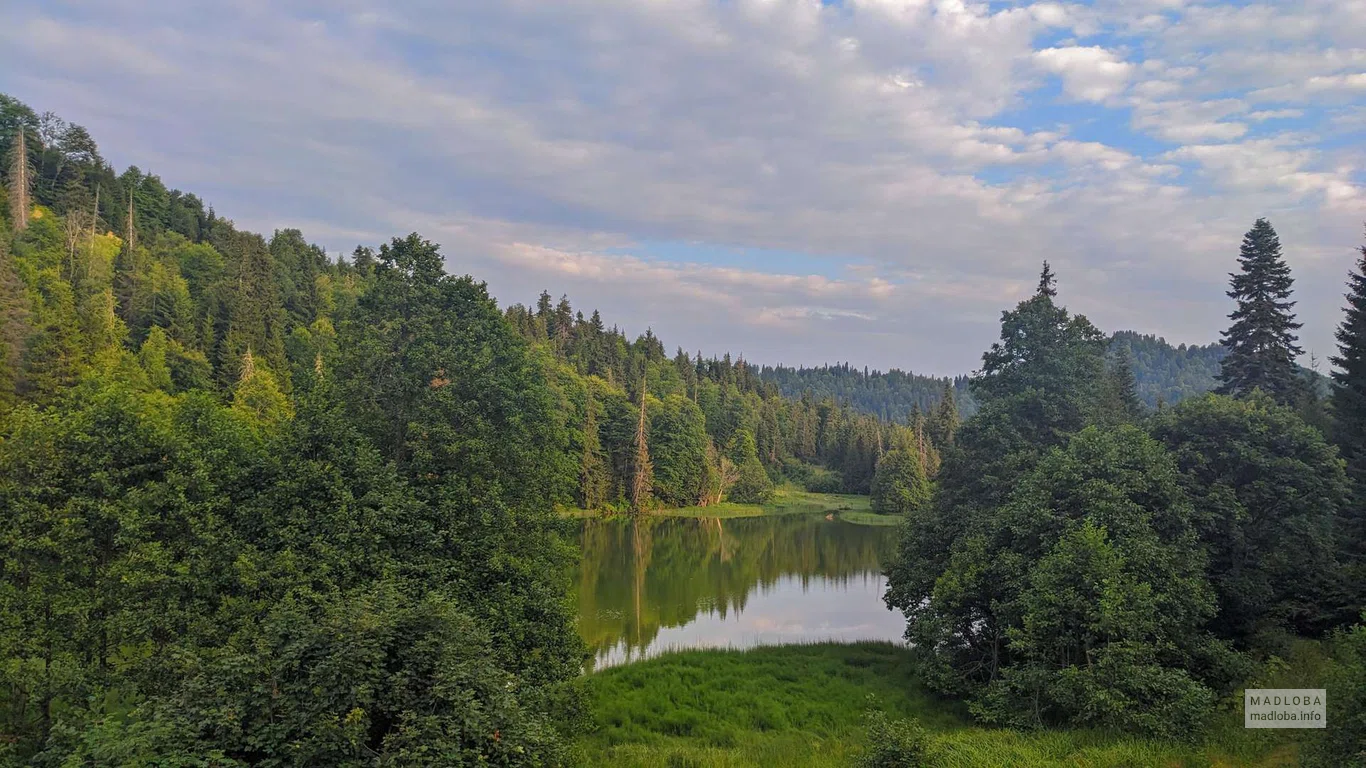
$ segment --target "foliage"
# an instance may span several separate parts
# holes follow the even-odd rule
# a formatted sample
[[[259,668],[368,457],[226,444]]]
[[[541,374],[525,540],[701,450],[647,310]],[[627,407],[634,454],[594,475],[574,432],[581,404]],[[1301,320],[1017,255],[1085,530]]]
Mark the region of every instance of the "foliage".
[[[1366,246],[1362,246],[1356,270],[1349,275],[1344,318],[1336,333],[1339,354],[1331,359],[1337,369],[1332,374],[1333,385],[1331,405],[1333,439],[1345,460],[1348,477],[1353,486],[1352,500],[1345,512],[1342,522],[1345,546],[1342,555],[1345,564],[1351,571],[1348,575],[1349,582],[1360,586],[1351,602],[1359,606],[1366,605],[1366,547]]]
[[[887,452],[878,463],[872,486],[871,499],[872,509],[879,514],[902,515],[916,511],[928,502],[930,494],[929,484],[918,456],[908,450],[896,449]]]
[[[1327,698],[1327,725],[1320,737],[1312,742],[1307,749],[1305,764],[1311,768],[1360,768],[1366,765],[1366,614],[1362,614],[1363,623],[1339,632],[1332,640],[1335,658],[1326,680]]]
[[[727,456],[737,469],[736,481],[727,495],[730,500],[741,503],[762,504],[772,496],[773,484],[757,455],[754,438],[748,430],[742,429],[733,436],[727,451]]]
[[[1301,327],[1291,312],[1294,302],[1290,298],[1293,283],[1288,266],[1282,258],[1279,238],[1268,220],[1260,217],[1243,239],[1239,258],[1240,272],[1231,275],[1231,289],[1227,295],[1238,303],[1235,311],[1229,316],[1232,323],[1220,341],[1230,351],[1222,362],[1219,378],[1221,394],[1245,396],[1260,388],[1282,404],[1294,402],[1303,396],[1304,384],[1298,375],[1295,360],[1302,351],[1293,332]]]
[[[1218,376],[1221,362],[1228,351],[1218,343],[1205,345],[1171,345],[1165,339],[1150,335],[1142,335],[1129,330],[1114,333],[1109,344],[1111,355],[1127,353],[1131,362],[1138,398],[1148,410],[1155,410],[1161,405],[1173,405],[1189,397],[1197,396],[1213,390],[1219,386]]]
[[[763,365],[759,370],[760,379],[777,385],[783,395],[797,399],[807,393],[817,399],[831,398],[837,402],[847,402],[854,410],[890,421],[905,422],[917,411],[924,412],[933,410],[943,401],[945,390],[951,391],[963,415],[971,417],[977,406],[970,391],[967,376],[943,378],[920,375],[893,368],[885,372],[852,367],[849,362],[810,368]]]
[[[867,714],[867,746],[865,754],[854,764],[860,768],[916,768],[927,765],[926,756],[927,734],[914,719],[889,719],[884,712],[873,710]]]
[[[1341,583],[1334,547],[1334,525],[1346,499],[1347,487],[1341,464],[1319,432],[1304,424],[1291,409],[1275,405],[1265,396],[1242,401],[1208,394],[1156,415],[1151,428],[1155,437],[1167,446],[1182,474],[1181,484],[1194,504],[1194,521],[1209,562],[1208,575],[1220,605],[1215,630],[1228,639],[1248,638],[1269,624],[1308,633],[1318,632],[1336,619],[1334,602],[1347,585]]]

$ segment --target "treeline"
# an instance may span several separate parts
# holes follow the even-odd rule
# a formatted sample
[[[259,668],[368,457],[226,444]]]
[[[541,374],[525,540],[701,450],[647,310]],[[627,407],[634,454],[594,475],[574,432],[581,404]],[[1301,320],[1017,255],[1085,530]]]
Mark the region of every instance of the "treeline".
[[[819,398],[829,398],[848,405],[858,412],[874,415],[886,421],[904,422],[914,420],[916,414],[934,410],[943,397],[946,385],[951,387],[959,414],[964,418],[970,417],[977,408],[968,385],[969,377],[964,375],[948,378],[925,376],[894,369],[885,372],[854,367],[847,363],[811,367],[762,366],[759,371],[760,380],[777,384],[779,392],[790,397],[799,397],[808,392]]]
[[[1345,628],[1366,618],[1366,250],[1350,277],[1347,314],[1339,329],[1332,398],[1324,402],[1299,368],[1291,275],[1271,223],[1260,219],[1244,239],[1230,294],[1236,299],[1218,377],[1218,393],[1190,398],[1152,414],[1143,412],[1131,375],[1107,376],[1105,370],[1127,367],[1127,354],[1109,355],[1107,338],[1087,320],[1057,305],[1054,279],[1046,264],[1037,293],[1003,316],[1000,341],[988,350],[970,386],[981,407],[945,451],[934,498],[910,510],[898,556],[888,570],[887,604],[906,613],[909,639],[935,689],[965,698],[984,722],[1023,727],[1063,725],[1105,728],[1184,739],[1198,736],[1217,705],[1268,658],[1286,652],[1295,636],[1332,637],[1341,653],[1328,671],[1328,728],[1305,755],[1314,766],[1357,765],[1366,733],[1359,715],[1366,705],[1366,627]]]
[[[776,384],[765,380],[759,368],[727,354],[708,358],[679,349],[671,356],[650,329],[632,341],[618,327],[607,327],[596,309],[586,318],[564,295],[557,301],[544,291],[533,307],[514,303],[504,312],[510,324],[543,355],[562,398],[562,408],[571,432],[579,479],[575,503],[584,509],[646,510],[655,506],[711,505],[721,501],[764,502],[778,481],[790,480],[816,491],[869,494],[879,460],[894,448],[912,449],[923,474],[934,474],[940,447],[949,441],[959,420],[950,382],[941,382],[940,401],[932,411],[915,411],[899,422],[886,421],[809,391],[787,398]]]

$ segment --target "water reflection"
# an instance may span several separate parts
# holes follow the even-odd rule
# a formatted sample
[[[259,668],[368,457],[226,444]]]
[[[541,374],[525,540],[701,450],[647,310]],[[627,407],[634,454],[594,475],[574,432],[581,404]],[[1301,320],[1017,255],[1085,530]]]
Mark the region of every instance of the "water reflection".
[[[581,534],[583,557],[577,577],[580,630],[600,667],[683,647],[737,647],[823,640],[900,639],[905,626],[901,615],[887,610],[880,600],[884,587],[879,565],[894,545],[895,529],[852,525],[815,516],[786,516],[761,518],[719,519],[647,518],[636,521],[586,521]]]

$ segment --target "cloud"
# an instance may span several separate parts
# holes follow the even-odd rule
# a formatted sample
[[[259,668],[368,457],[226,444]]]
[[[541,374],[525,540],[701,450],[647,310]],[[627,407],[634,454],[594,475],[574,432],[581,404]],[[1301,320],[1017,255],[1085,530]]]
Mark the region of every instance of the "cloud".
[[[1062,77],[1064,92],[1076,99],[1101,102],[1122,92],[1127,85],[1135,67],[1107,49],[1097,46],[1084,47],[1070,46],[1059,48],[1049,48],[1036,52],[1035,61],[1045,71]]]
[[[1343,273],[1360,230],[1363,156],[1349,133],[1363,123],[1355,77],[1366,70],[1366,17],[1359,2],[1224,5],[1163,0],[1009,4],[970,0],[717,0],[454,3],[294,0],[164,4],[127,0],[83,6],[16,0],[0,30],[0,90],[89,127],[110,160],[151,170],[253,230],[298,226],[334,253],[414,230],[442,243],[451,270],[480,276],[503,302],[531,301],[544,287],[637,333],[652,326],[667,343],[744,353],[755,361],[816,363],[835,359],[948,373],[973,369],[995,335],[1000,310],[1028,294],[1044,257],[1059,269],[1064,300],[1106,328],[1131,327],[1194,343],[1215,339],[1228,311],[1222,292],[1241,235],[1258,215],[1272,215],[1295,268],[1308,347],[1329,348]],[[688,244],[734,255],[706,262]],[[1055,77],[1066,100],[1051,97]]]

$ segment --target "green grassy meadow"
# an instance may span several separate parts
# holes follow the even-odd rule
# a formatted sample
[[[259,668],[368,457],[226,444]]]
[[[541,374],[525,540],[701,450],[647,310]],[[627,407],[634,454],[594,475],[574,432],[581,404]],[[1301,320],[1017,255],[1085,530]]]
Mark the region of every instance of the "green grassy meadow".
[[[887,643],[788,645],[740,651],[687,651],[590,674],[585,682],[595,727],[575,745],[588,766],[730,767],[735,766],[847,766],[863,751],[863,713],[871,707],[899,717],[914,716],[931,734],[931,759],[937,768],[1063,767],[1070,768],[1115,768],[1176,767],[1267,768],[1296,765],[1294,745],[1286,731],[1245,732],[1238,712],[1223,710],[1207,741],[1192,746],[1092,731],[1062,730],[1023,732],[974,726],[961,703],[937,699],[918,685],[909,651]]]
[[[809,492],[792,485],[776,487],[772,500],[764,504],[746,504],[729,502],[713,505],[653,510],[650,515],[660,517],[715,518],[734,518],[797,514],[834,514],[843,519],[850,514],[871,516],[869,496],[846,494],[830,494]],[[579,518],[591,518],[606,517],[611,515],[599,510],[565,509],[561,514],[566,517]]]

